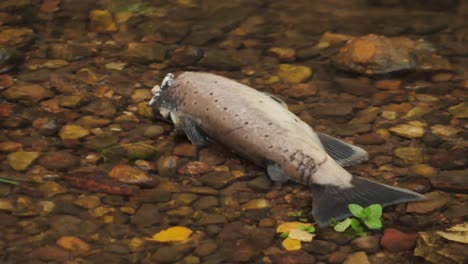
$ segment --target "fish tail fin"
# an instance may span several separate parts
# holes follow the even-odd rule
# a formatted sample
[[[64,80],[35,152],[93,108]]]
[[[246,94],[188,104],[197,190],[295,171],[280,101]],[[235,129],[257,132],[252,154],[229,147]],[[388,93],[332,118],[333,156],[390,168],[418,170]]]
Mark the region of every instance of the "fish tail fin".
[[[321,226],[325,226],[330,224],[332,219],[341,220],[347,217],[352,216],[348,208],[348,204],[358,204],[364,207],[374,204],[381,204],[383,207],[406,202],[421,201],[427,199],[424,195],[405,189],[390,186],[365,179],[357,176],[353,176],[351,183],[353,187],[343,188],[331,185],[312,185],[313,197],[312,214],[316,222]]]

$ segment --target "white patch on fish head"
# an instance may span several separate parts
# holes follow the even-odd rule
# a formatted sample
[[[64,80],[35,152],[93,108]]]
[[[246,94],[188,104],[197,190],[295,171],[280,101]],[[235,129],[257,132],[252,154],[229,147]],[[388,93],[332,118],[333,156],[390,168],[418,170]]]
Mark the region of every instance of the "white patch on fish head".
[[[171,111],[169,109],[165,108],[160,108],[159,111],[162,117],[166,119],[168,119],[168,118],[171,113]]]
[[[180,119],[178,113],[174,112],[175,111],[170,111],[169,113],[172,121],[176,127],[179,127],[180,121]]]

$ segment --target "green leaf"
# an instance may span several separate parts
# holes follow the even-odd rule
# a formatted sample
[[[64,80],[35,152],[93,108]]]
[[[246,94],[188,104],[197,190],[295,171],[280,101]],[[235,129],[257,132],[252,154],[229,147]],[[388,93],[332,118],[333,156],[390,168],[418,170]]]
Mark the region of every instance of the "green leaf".
[[[379,218],[375,219],[375,218],[373,219],[369,219],[363,222],[369,229],[373,230],[377,230],[382,228],[382,224],[380,219]]]
[[[315,227],[314,226],[310,226],[308,227],[304,230],[308,232],[311,233],[315,232]]]
[[[352,218],[351,221],[351,232],[349,233],[360,236],[364,236],[368,234],[365,231],[364,233],[364,229],[361,225],[360,221],[358,219]]]
[[[280,234],[280,237],[283,238],[287,238],[289,234],[285,232],[284,232]]]
[[[295,215],[297,217],[301,217],[302,215],[302,211],[298,211]]]
[[[308,219],[306,218],[300,218],[298,219],[300,222],[304,222],[304,223],[308,222]]]
[[[349,204],[348,207],[351,213],[355,216],[359,218],[362,218],[363,216],[363,210],[364,210],[362,206],[355,204]]]
[[[380,219],[382,215],[382,206],[379,204],[373,204],[368,207],[370,212],[368,216],[371,219]]]
[[[333,227],[338,224],[338,222],[335,217],[333,217],[329,220],[331,221],[330,226]]]
[[[306,231],[306,229],[307,227],[302,225],[300,227],[299,225],[299,230]]]
[[[0,182],[5,183],[16,185],[20,184],[18,182],[3,178],[0,178]]]
[[[334,230],[338,232],[343,232],[351,225],[351,221],[353,221],[349,218],[346,218],[346,219],[338,223],[334,226]]]

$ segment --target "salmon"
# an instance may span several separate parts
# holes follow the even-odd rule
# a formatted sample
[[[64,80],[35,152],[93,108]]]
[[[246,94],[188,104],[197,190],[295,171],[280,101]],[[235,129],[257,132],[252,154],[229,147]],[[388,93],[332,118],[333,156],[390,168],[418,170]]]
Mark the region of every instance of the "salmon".
[[[317,133],[307,124],[290,111],[282,100],[272,95],[261,92],[243,84],[215,74],[199,72],[184,72],[176,77],[169,73],[164,79],[160,87],[153,90],[153,96],[148,105],[164,117],[172,120],[176,130],[182,131],[197,148],[203,147],[209,139],[216,141],[256,164],[266,168],[269,178],[276,182],[294,181],[311,187],[312,193],[312,214],[316,222],[321,226],[329,225],[332,219],[340,220],[350,216],[348,205],[353,203],[365,206],[376,203],[385,206],[407,202],[424,200],[425,196],[412,191],[383,184],[350,174],[343,167],[356,164],[368,159],[368,153],[363,149],[326,134]]]

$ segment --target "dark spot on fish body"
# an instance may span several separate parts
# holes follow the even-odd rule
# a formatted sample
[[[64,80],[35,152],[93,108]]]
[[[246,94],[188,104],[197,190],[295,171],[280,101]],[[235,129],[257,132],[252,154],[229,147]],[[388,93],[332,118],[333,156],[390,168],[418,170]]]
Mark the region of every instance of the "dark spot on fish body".
[[[224,111],[227,111],[227,107],[224,107]]]
[[[248,125],[248,122],[244,122],[245,125]]]
[[[272,122],[269,122],[268,125],[271,126],[272,124]]]
[[[209,95],[213,95],[213,92],[210,92]]]

